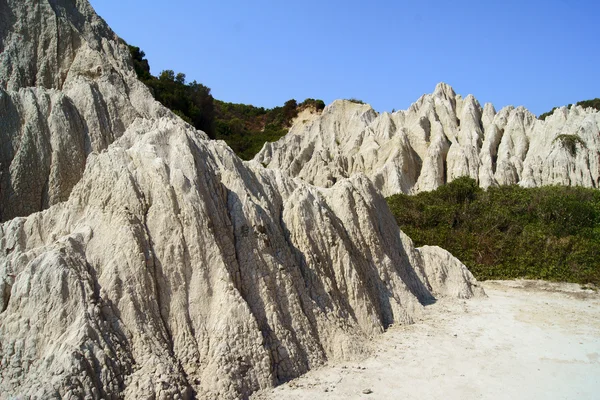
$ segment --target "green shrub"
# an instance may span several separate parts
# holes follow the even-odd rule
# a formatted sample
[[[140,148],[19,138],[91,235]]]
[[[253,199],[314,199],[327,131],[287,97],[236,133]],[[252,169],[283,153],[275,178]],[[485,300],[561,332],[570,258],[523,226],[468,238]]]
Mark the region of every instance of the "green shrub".
[[[350,98],[345,100],[349,101],[353,103],[360,104],[366,104],[363,101],[355,98]]]
[[[464,262],[478,279],[506,279],[525,278],[600,284],[600,191],[586,188],[553,186],[537,188],[524,188],[517,186],[503,186],[486,190],[478,188],[475,181],[469,178],[460,178],[432,192],[426,192],[411,196],[399,194],[386,199],[400,227],[414,240],[416,245],[438,245],[448,250]]]
[[[538,119],[543,120],[544,120],[548,117],[551,116],[558,107],[554,107],[548,112],[546,112],[539,115]]]
[[[133,46],[128,46],[130,53],[132,57],[134,68],[139,79],[143,81],[146,80],[153,78],[150,73],[150,67],[148,62],[145,58],[145,54],[139,47]]]
[[[577,146],[579,145],[584,148],[588,148],[585,143],[578,135],[574,134],[561,134],[556,137],[552,142],[559,142],[561,146],[567,150],[571,155],[571,156],[575,156],[577,152]]]
[[[194,81],[186,85],[186,76],[182,73],[176,73],[172,70],[163,70],[158,77],[151,76],[149,63],[145,58],[145,53],[135,46],[129,46],[130,53],[137,76],[151,91],[155,99],[174,112],[178,116],[198,129],[203,131],[211,138],[215,138],[214,126],[215,126],[214,102],[210,88]]]
[[[590,107],[597,110],[600,110],[600,98],[595,98],[595,99],[580,101],[575,104],[584,108],[590,108]],[[551,111],[541,114],[540,115],[537,119],[544,120],[549,116],[553,114],[554,112],[558,107],[553,107]],[[571,108],[572,104],[568,104],[566,108]]]
[[[316,111],[320,111],[324,109],[326,104],[322,101],[324,100],[308,98],[301,103],[300,102],[299,108],[302,109],[308,107],[313,107]]]
[[[596,98],[594,99],[577,102],[579,103],[576,104],[584,108],[590,108],[590,107],[597,110],[600,110],[600,98]]]

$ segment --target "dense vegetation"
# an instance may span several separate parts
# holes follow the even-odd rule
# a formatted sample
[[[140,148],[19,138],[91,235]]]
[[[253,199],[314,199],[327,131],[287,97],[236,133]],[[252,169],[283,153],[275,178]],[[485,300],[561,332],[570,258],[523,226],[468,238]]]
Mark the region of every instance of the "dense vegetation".
[[[230,147],[243,159],[251,159],[262,147],[265,142],[276,141],[287,133],[292,121],[303,108],[311,107],[319,112],[326,106],[322,100],[308,99],[299,104],[293,99],[285,102],[284,106],[268,109],[241,104],[228,103],[216,100],[216,118],[215,127],[217,139],[225,140]]]
[[[479,280],[525,278],[600,284],[600,191],[586,188],[553,186],[527,189],[516,186],[504,186],[483,191],[472,178],[463,177],[433,191],[410,196],[401,194],[388,197],[388,203],[401,229],[413,239],[416,245],[438,245],[448,250],[465,263]]]
[[[210,138],[215,138],[214,123],[215,116],[214,101],[209,88],[195,81],[186,84],[185,79],[185,74],[181,73],[176,74],[171,70],[162,71],[158,77],[155,77],[150,74],[150,67],[148,61],[144,58],[146,54],[137,47],[129,46],[133,61],[135,70],[140,80],[150,88],[156,100],[160,102],[190,124],[206,133]]]
[[[580,101],[575,104],[579,106],[580,106],[584,108],[593,108],[597,110],[600,110],[600,98],[594,98],[596,99]],[[542,114],[538,117],[540,120],[544,120],[549,116],[553,114],[554,112],[558,107],[555,107],[550,111]],[[573,104],[568,104],[567,106],[569,109],[572,105]]]
[[[321,111],[326,106],[322,100],[308,99],[299,104],[293,99],[288,101],[281,107],[267,109],[250,105],[229,103],[213,99],[210,88],[196,82],[186,83],[185,74],[167,70],[161,72],[157,78],[150,73],[150,67],[143,51],[134,46],[129,46],[135,70],[139,79],[149,87],[156,99],[183,119],[197,128],[208,134],[210,138],[223,140],[242,158],[247,160],[252,158],[261,149],[265,142],[277,140],[286,134],[293,120],[303,108],[311,107],[317,111]]]

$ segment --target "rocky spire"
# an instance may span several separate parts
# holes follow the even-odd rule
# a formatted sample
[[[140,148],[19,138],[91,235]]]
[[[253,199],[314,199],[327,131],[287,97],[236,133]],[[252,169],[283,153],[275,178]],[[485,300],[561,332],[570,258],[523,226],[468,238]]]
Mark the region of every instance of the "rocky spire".
[[[579,107],[557,109],[553,115],[542,121],[522,107],[506,107],[497,113],[491,104],[482,107],[472,94],[463,99],[447,84],[439,83],[432,94],[423,96],[406,110],[391,114],[377,114],[370,107],[339,101],[326,108],[321,116],[304,120],[298,120],[287,135],[275,143],[267,143],[255,159],[270,168],[281,169],[312,184],[329,187],[339,179],[361,173],[367,174],[384,195],[432,190],[447,182],[464,175],[474,178],[483,187],[511,184],[519,184],[527,187],[558,184],[600,187],[600,112]],[[577,135],[578,140],[573,152],[563,142],[566,135]]]

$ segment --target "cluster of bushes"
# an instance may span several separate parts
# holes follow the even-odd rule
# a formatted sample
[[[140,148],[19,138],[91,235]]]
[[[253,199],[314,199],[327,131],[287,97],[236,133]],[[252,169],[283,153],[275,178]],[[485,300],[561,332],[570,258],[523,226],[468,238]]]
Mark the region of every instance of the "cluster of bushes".
[[[584,108],[593,108],[597,110],[600,110],[600,98],[594,98],[596,99],[581,101],[576,104],[580,106],[582,106]]]
[[[600,284],[600,191],[578,187],[558,187],[524,188],[517,186],[505,186],[481,190],[473,179],[464,176],[434,191],[411,196],[399,194],[389,197],[387,201],[401,229],[413,239],[416,245],[438,245],[448,250],[465,263],[479,280],[522,278]]]
[[[356,104],[365,104],[365,102],[361,100],[354,98],[348,98],[350,99],[346,99],[346,100]]]
[[[215,101],[216,109],[216,125],[215,130],[217,139],[225,140],[240,158],[248,160],[254,157],[266,142],[273,142],[286,135],[293,119],[297,117],[300,111],[308,107],[320,111],[324,109],[325,105],[323,101],[309,98],[299,104],[293,99],[286,101],[283,106],[269,109],[242,104],[238,104]]]
[[[324,100],[308,98],[301,103],[300,103],[299,107],[300,111],[301,109],[310,107],[316,110],[317,111],[322,111],[325,107],[325,103],[322,101]]]
[[[225,141],[240,158],[247,160],[251,159],[261,149],[265,142],[276,141],[288,132],[288,124],[296,115],[295,101],[289,100],[284,106],[271,109],[242,104],[228,103],[217,101],[217,109],[218,117],[216,123],[216,138]]]
[[[579,106],[580,106],[584,108],[593,108],[597,110],[600,110],[600,98],[594,98],[596,99],[580,101],[575,104]],[[554,112],[558,107],[553,107],[551,111],[541,114],[537,119],[544,120],[549,116],[553,114]],[[570,108],[572,107],[572,104],[568,104],[567,107]]]
[[[214,101],[209,88],[195,81],[186,84],[184,73],[176,73],[171,70],[165,70],[157,77],[151,75],[149,63],[145,58],[145,53],[135,46],[129,46],[135,69],[139,79],[150,88],[156,100],[160,102],[190,124],[206,133],[211,138],[215,138],[214,124],[215,116]]]
[[[318,111],[322,110],[326,106],[322,100],[308,99],[299,104],[293,99],[286,102],[283,106],[270,109],[250,105],[229,103],[213,99],[210,88],[196,82],[186,83],[184,74],[168,70],[162,71],[157,78],[150,73],[150,67],[143,51],[134,46],[129,46],[135,70],[140,80],[150,88],[156,100],[160,102],[190,124],[208,134],[210,138],[223,140],[243,159],[251,159],[261,149],[265,142],[276,141],[287,133],[292,121],[303,108],[311,107]]]

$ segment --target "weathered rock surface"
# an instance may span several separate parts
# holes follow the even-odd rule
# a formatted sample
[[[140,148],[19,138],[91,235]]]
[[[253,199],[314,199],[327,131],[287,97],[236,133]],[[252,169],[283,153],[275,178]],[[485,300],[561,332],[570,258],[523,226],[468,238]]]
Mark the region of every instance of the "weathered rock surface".
[[[461,298],[470,298],[476,295],[481,296],[485,295],[484,291],[475,283],[476,281],[470,271],[460,261],[447,251],[437,246],[423,246],[415,250],[421,255],[422,262],[415,265],[421,265],[424,270],[422,274],[425,278],[427,285],[436,295],[441,296]]]
[[[299,118],[286,136],[274,143],[267,143],[255,159],[270,168],[280,169],[315,185],[329,187],[339,179],[359,173],[365,173],[384,195],[432,190],[458,177],[467,175],[477,180],[482,187],[517,184],[527,187],[558,184],[600,187],[600,113],[592,109],[585,110],[578,106],[568,109],[564,107],[557,110],[543,122],[522,107],[506,107],[497,113],[491,103],[482,108],[474,97],[470,95],[463,99],[447,84],[439,84],[432,95],[424,95],[406,111],[378,114],[368,105],[339,100],[328,106],[321,115]],[[581,141],[576,141],[571,148],[561,135],[577,135]]]
[[[233,398],[293,378],[328,359],[347,356],[360,350],[361,340],[381,332],[391,323],[410,323],[434,294],[473,296],[474,280],[455,259],[441,249],[415,249],[410,240],[400,232],[382,198],[366,177],[357,176],[323,190],[257,165],[243,163],[222,143],[203,140],[195,131],[172,119],[138,121],[106,151],[90,157],[84,176],[67,201],[25,218],[16,218],[0,226],[0,292],[5,293],[0,304],[0,384],[6,396],[75,397],[182,398],[195,393],[200,396]]]
[[[12,219],[0,225],[0,398],[222,398],[246,397],[252,392],[292,378],[325,361],[362,351],[361,342],[394,323],[410,323],[435,296],[447,294],[469,297],[481,291],[461,263],[439,248],[418,250],[399,230],[381,195],[366,176],[356,175],[329,188],[317,188],[280,171],[240,161],[224,143],[211,141],[153,101],[145,87],[135,79],[125,48],[85,1],[52,0],[28,2],[0,1],[0,114],[2,142],[2,219]]]
[[[131,65],[128,48],[93,11],[87,1],[52,0],[30,1],[0,0],[0,220],[4,221],[17,216],[25,216],[67,199],[74,184],[82,177],[86,156],[93,151],[101,151],[121,135],[137,117],[158,117],[168,115],[167,110],[153,100],[145,86],[138,81]]]

